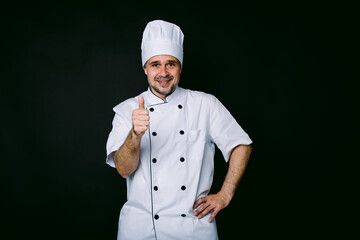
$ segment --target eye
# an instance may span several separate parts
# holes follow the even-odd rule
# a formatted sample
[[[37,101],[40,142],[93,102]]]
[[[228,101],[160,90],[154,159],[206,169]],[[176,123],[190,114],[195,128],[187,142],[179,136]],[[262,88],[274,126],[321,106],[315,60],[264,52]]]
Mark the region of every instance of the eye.
[[[159,65],[160,64],[155,64],[157,63],[150,65],[153,67],[158,67]]]

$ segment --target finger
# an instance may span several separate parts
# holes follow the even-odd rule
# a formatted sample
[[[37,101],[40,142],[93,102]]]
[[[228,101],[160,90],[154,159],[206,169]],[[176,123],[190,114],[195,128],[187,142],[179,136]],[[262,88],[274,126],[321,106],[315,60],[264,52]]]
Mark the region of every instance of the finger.
[[[212,208],[209,204],[198,216],[198,219],[200,219],[207,215],[209,212],[213,210],[213,206]]]
[[[139,126],[147,126],[145,127],[149,126],[150,122],[146,120],[134,120],[133,122],[134,126],[138,127]]]
[[[133,117],[144,116],[149,116],[149,111],[146,109],[134,109],[132,115],[133,113]]]
[[[132,118],[134,122],[135,121],[149,121],[150,119],[149,115],[145,114],[137,114],[135,113]]]
[[[208,222],[212,222],[215,218],[219,211],[220,210],[215,209],[214,210],[209,219],[208,218]]]
[[[144,100],[143,96],[139,95],[141,96],[138,97],[139,109],[144,109],[145,108],[144,105]]]
[[[195,203],[194,202],[193,209],[195,209],[202,203],[206,201],[204,198],[202,198],[198,199]]]
[[[207,203],[205,203],[202,205],[194,212],[194,216],[198,216],[200,214],[201,215],[204,210],[211,205]]]

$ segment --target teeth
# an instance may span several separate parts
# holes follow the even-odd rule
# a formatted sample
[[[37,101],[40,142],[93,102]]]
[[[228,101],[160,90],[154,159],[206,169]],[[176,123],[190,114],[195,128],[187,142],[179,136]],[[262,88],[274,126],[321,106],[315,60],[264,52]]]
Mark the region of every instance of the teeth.
[[[173,77],[169,77],[167,78],[160,78],[154,80],[156,81],[169,81],[173,79]]]

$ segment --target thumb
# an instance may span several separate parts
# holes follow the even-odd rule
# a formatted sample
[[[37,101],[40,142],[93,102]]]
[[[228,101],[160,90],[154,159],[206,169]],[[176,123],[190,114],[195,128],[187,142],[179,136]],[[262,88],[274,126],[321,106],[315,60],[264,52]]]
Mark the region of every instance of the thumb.
[[[144,100],[143,96],[139,95],[141,96],[138,97],[139,109],[144,109],[145,108],[144,105]]]

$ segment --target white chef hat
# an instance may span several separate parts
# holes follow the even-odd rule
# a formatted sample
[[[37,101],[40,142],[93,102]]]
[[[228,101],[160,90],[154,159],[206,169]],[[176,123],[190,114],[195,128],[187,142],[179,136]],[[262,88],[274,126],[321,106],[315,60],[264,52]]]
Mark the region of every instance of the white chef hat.
[[[156,20],[148,23],[143,33],[141,48],[142,52],[142,61],[143,67],[150,57],[158,55],[170,55],[176,57],[182,65],[183,59],[183,45],[184,35],[181,30],[177,25],[161,20]]]

